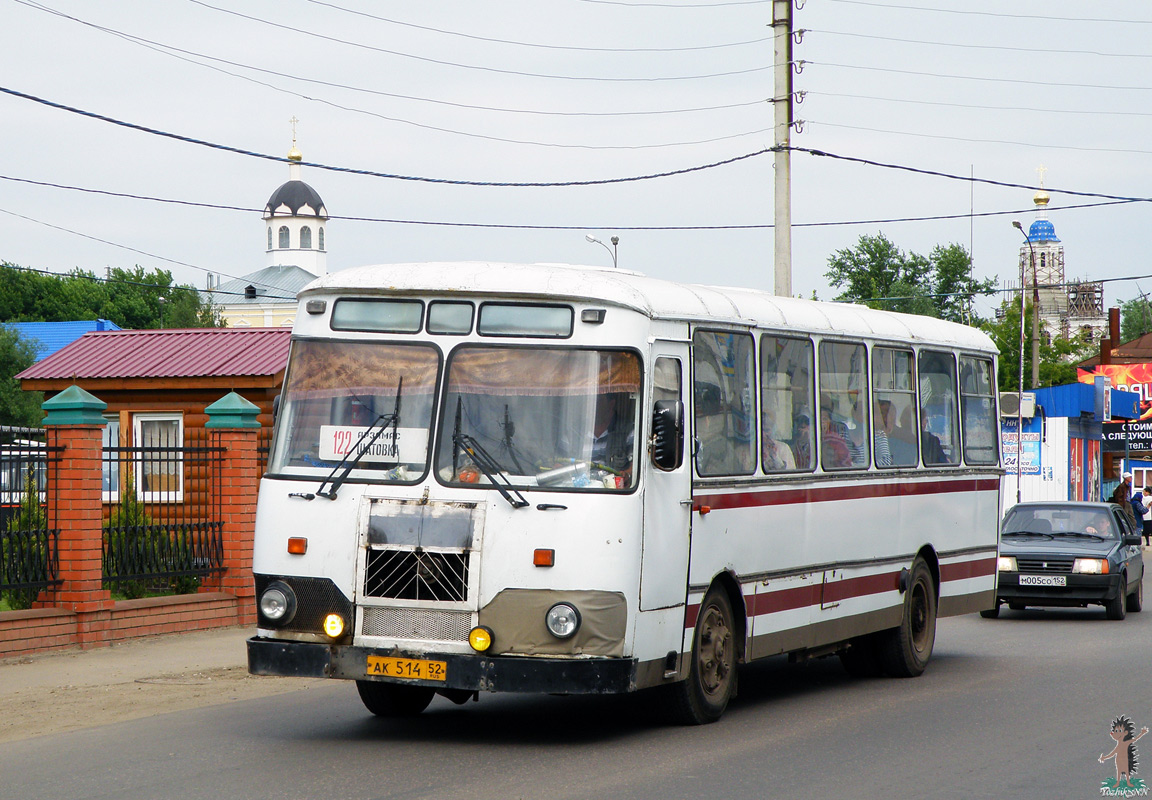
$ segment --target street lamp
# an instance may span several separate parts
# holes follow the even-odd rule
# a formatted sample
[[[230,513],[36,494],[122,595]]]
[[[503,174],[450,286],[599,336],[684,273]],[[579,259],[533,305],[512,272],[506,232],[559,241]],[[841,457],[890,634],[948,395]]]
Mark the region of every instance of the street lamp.
[[[1020,324],[1017,414],[1017,443],[1016,472],[1017,482],[1016,503],[1021,503],[1022,447],[1022,400],[1024,379],[1023,378],[1025,328],[1025,274],[1023,261],[1021,262],[1020,271]],[[1012,225],[1023,232],[1022,224],[1015,219]],[[1036,311],[1034,307],[1034,319]]]
[[[613,267],[617,268],[617,248],[619,241],[619,236],[613,236],[609,239],[613,247],[609,248],[607,244],[590,234],[587,234],[585,238],[588,242],[598,244],[608,250],[612,257],[613,263]]]
[[[168,300],[162,295],[157,297],[160,309],[160,313],[161,329],[165,328],[164,321],[164,307]]]

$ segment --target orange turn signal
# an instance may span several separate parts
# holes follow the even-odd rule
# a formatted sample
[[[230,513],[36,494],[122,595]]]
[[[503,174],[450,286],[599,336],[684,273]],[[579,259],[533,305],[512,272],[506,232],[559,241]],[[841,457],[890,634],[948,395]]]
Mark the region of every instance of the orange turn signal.
[[[539,567],[550,567],[554,566],[554,549],[535,549],[533,556],[533,565]]]
[[[292,537],[288,539],[287,551],[291,554],[300,555],[305,554],[307,549],[307,539],[303,537]]]

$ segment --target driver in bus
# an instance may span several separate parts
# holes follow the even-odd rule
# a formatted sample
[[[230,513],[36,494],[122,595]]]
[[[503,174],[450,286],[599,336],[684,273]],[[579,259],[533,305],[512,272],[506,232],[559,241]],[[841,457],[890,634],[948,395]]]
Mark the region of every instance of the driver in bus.
[[[591,453],[591,460],[629,478],[632,465],[632,455],[634,448],[634,427],[628,412],[624,393],[605,393],[598,397],[595,413]]]

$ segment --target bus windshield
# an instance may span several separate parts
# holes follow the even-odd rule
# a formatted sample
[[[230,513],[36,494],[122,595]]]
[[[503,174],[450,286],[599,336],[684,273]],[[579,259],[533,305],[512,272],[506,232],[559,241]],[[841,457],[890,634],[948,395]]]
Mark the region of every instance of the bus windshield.
[[[641,369],[638,355],[629,351],[562,348],[462,346],[449,359],[446,376],[447,386],[440,424],[435,469],[439,478],[449,484],[491,486],[493,478],[520,488],[544,487],[557,489],[626,490],[633,486]]]
[[[296,340],[292,346],[269,470],[272,474],[325,478],[342,462],[354,464],[347,478],[406,483],[420,479],[427,469],[430,427],[439,361],[437,349],[427,345]]]

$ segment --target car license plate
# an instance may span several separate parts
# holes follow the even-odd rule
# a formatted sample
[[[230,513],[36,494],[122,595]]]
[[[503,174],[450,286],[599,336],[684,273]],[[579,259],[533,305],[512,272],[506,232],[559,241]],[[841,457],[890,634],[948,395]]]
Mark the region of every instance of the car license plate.
[[[1019,578],[1019,585],[1024,586],[1051,587],[1066,587],[1066,576],[1060,575],[1021,575]]]
[[[366,674],[399,678],[418,679],[442,682],[446,680],[446,662],[442,661],[372,656],[368,656]]]

